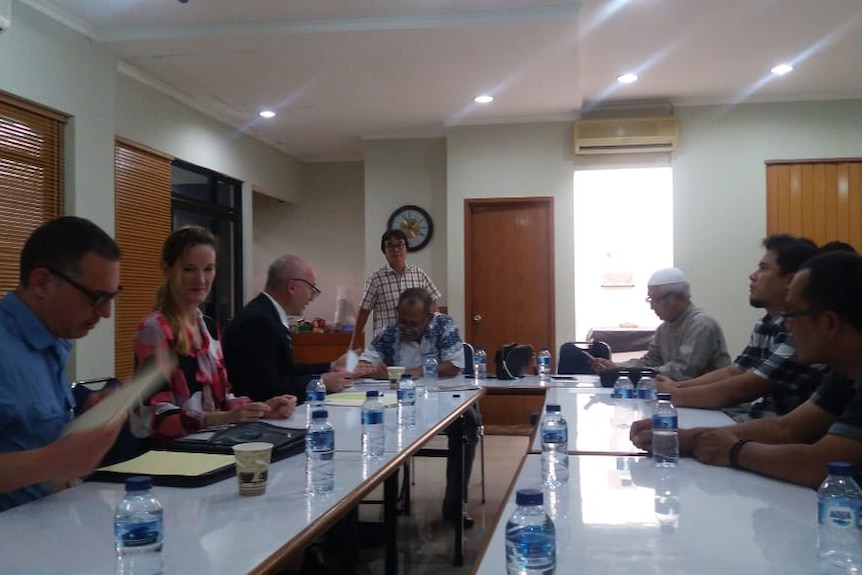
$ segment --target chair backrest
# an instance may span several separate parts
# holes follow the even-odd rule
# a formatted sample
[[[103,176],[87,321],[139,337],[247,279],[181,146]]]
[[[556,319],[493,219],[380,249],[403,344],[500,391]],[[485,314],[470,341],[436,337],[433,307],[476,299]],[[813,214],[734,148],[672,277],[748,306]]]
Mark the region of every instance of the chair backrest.
[[[463,344],[465,365],[461,373],[465,376],[474,376],[474,367],[473,362],[474,354],[474,350],[471,344],[464,342]]]
[[[559,374],[594,374],[596,373],[591,366],[590,361],[590,356],[610,359],[611,355],[611,350],[607,343],[599,341],[592,342],[565,342],[560,348],[557,372]]]

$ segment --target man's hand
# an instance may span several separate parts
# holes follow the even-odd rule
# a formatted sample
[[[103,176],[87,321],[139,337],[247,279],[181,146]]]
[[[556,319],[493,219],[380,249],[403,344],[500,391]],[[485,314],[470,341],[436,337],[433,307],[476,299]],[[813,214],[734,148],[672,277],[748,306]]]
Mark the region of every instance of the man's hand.
[[[385,365],[378,366],[366,361],[360,361],[357,365],[353,373],[353,378],[355,379],[369,377],[380,379],[384,379],[388,378]]]
[[[694,442],[694,456],[703,463],[720,466],[730,466],[729,456],[730,449],[739,439],[736,435],[727,429],[723,428],[713,428],[711,429],[704,429],[699,435]]]
[[[266,401],[266,404],[270,407],[270,411],[265,414],[263,418],[270,419],[284,419],[289,417],[295,410],[297,403],[297,398],[292,395],[286,394],[274,397]]]
[[[654,379],[656,386],[657,393],[672,393],[678,389],[679,385],[673,380],[663,375],[656,375]]]
[[[618,366],[611,361],[607,359],[598,357],[592,357],[590,361],[590,365],[595,371],[599,371],[616,368]]]
[[[53,474],[56,478],[56,484],[64,484],[64,482],[86,476],[95,470],[108,450],[113,446],[117,436],[125,422],[126,417],[117,417],[107,425],[72,433],[61,438],[44,448],[50,455],[50,460],[58,471]]]
[[[652,441],[652,420],[647,418],[636,421],[631,425],[630,432],[630,440],[635,446],[646,451],[651,451]]]
[[[336,393],[349,386],[352,385],[353,374],[343,371],[333,371],[322,374],[321,378],[325,386],[328,393]]]

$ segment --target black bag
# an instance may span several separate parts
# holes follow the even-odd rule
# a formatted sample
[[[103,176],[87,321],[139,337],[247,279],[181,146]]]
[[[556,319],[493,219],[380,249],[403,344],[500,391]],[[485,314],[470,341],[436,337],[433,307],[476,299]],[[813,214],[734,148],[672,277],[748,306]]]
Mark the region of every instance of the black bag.
[[[501,346],[496,352],[495,357],[497,378],[503,380],[509,380],[522,377],[525,375],[531,363],[534,351],[531,345],[520,345],[513,342]]]
[[[304,451],[306,430],[283,428],[263,422],[243,422],[229,425],[225,428],[218,431],[206,439],[192,439],[181,437],[171,442],[169,449],[175,451],[184,451],[210,453],[233,454],[232,448],[235,444],[250,442],[267,442],[273,444],[272,461],[279,460]]]

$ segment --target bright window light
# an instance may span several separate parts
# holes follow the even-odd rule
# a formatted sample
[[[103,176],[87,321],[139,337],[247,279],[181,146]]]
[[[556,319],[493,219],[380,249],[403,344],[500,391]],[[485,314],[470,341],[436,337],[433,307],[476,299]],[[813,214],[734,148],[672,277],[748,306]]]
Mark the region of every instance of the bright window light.
[[[481,104],[486,104],[491,102],[495,99],[492,96],[488,95],[481,95],[474,98],[474,102]]]
[[[260,112],[259,111],[259,115],[264,118],[268,118],[266,119],[272,118],[276,116],[276,112],[269,110],[264,110]]]
[[[771,72],[776,75],[781,76],[785,75],[793,70],[793,66],[789,64],[784,63],[776,66],[771,69]]]
[[[638,75],[631,73],[627,73],[617,77],[617,82],[624,84],[630,84],[635,82],[639,79]]]

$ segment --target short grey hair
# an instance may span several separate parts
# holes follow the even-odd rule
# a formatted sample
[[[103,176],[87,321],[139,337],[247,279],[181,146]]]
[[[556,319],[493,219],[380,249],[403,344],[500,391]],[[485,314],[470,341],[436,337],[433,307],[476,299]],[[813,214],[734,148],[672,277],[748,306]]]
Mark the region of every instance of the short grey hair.
[[[280,289],[287,280],[298,277],[304,274],[310,266],[305,260],[298,256],[292,255],[286,255],[277,259],[269,266],[265,288],[269,291]]]

